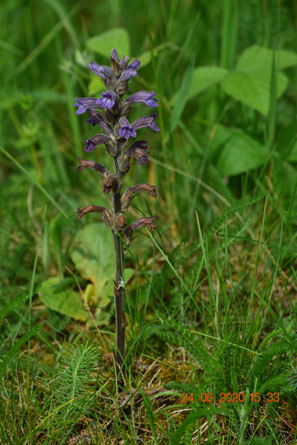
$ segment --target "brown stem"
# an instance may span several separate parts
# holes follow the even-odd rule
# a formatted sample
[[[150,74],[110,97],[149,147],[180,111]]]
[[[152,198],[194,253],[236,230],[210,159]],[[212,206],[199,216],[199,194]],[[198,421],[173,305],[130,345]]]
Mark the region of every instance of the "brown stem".
[[[126,323],[124,311],[124,298],[125,294],[124,281],[124,261],[123,246],[121,238],[113,230],[113,234],[115,253],[115,263],[116,267],[114,293],[115,309],[116,321],[116,353],[115,357],[116,361],[118,374],[121,372],[125,352],[125,333]],[[114,214],[121,212],[121,195],[119,190],[115,194],[113,191],[113,200]],[[119,176],[117,157],[114,158],[116,174]]]

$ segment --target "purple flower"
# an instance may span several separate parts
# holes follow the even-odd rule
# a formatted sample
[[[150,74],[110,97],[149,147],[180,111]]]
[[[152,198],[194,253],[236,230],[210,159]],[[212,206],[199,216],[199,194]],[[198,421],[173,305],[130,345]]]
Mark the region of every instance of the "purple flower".
[[[119,158],[119,171],[125,174],[127,173],[130,167],[130,159],[133,158],[137,159],[138,163],[143,166],[144,165],[148,162],[148,155],[150,152],[150,148],[147,142],[143,140],[139,140],[141,141],[135,141],[131,147],[122,154]]]
[[[128,65],[128,69],[131,69],[136,70],[140,67],[141,63],[139,59],[135,58],[133,61],[133,62]]]
[[[120,64],[120,60],[117,52],[114,48],[111,52],[110,58],[111,68],[117,76],[121,73]]]
[[[131,78],[136,76],[137,75],[137,71],[136,71],[139,67],[140,66],[140,62],[138,59],[134,59],[134,61],[130,64],[128,66],[122,73],[119,79],[119,82],[126,81],[127,81]]]
[[[131,78],[136,76],[137,74],[136,70],[130,69],[128,69],[124,71],[123,72],[120,77],[119,79],[120,83],[122,81],[127,81]]]
[[[104,133],[108,135],[112,135],[113,133],[111,129],[100,114],[93,110],[90,110],[90,117],[88,120],[87,118],[87,122],[94,126],[97,125],[98,125],[103,129]]]
[[[104,81],[106,81],[106,79],[111,78],[113,75],[112,69],[109,67],[103,65],[102,67],[94,62],[91,62],[88,67],[93,73],[99,77]]]
[[[142,117],[138,119],[131,124],[134,129],[138,129],[146,127],[150,127],[154,132],[160,131],[160,130],[157,126],[154,121],[156,119],[157,115],[157,113],[154,113],[154,114],[147,116]]]
[[[129,122],[125,117],[121,117],[119,121],[120,125],[119,132],[119,136],[124,138],[127,140],[131,137],[136,137],[136,132],[132,125]]]
[[[111,53],[111,57],[114,61],[118,63],[120,62],[118,54],[116,50],[117,49],[112,49]]]
[[[102,107],[100,108],[105,108],[112,109],[116,102],[117,96],[113,91],[106,91],[108,92],[103,92],[101,97],[96,101],[97,106]]]
[[[152,115],[139,118],[131,124],[129,122],[125,117],[121,117],[119,121],[120,125],[119,132],[119,136],[123,137],[127,140],[131,137],[136,137],[136,131],[134,130],[146,127],[150,127],[153,131],[160,131],[160,130],[157,126],[154,121],[157,116],[157,113],[152,114]]]
[[[120,64],[120,69],[122,70],[126,69],[129,62],[130,58],[126,56],[125,56],[121,59]]]
[[[94,151],[92,150],[96,149],[97,145],[103,144],[107,144],[110,142],[110,138],[108,136],[101,134],[99,134],[92,137],[85,141],[86,143],[86,147],[85,145],[84,151],[89,152]]]
[[[156,95],[154,91],[151,92],[141,91],[140,91],[128,97],[124,102],[129,104],[132,103],[144,103],[149,106],[154,108],[158,106],[158,100],[152,96]]]
[[[76,99],[76,103],[73,105],[78,107],[76,114],[83,114],[87,109],[91,109],[95,110],[97,108],[96,103],[96,99],[92,98],[79,98],[81,99]]]

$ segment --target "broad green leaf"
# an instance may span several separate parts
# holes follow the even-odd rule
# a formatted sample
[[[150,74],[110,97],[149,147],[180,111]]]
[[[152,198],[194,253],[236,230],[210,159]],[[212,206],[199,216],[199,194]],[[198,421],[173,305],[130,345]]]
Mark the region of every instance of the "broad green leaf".
[[[42,302],[51,309],[75,319],[85,321],[89,318],[88,312],[84,308],[84,303],[79,293],[71,289],[70,285],[66,289],[60,284],[63,284],[63,280],[61,280],[57,277],[53,277],[43,282],[39,289],[39,296]]]
[[[273,50],[255,45],[245,50],[239,58],[235,71],[229,74],[222,82],[222,87],[225,92],[243,103],[255,109],[265,115],[267,115],[269,110],[269,104],[271,92],[271,76],[273,56]],[[280,69],[296,65],[297,63],[297,54],[293,52],[280,50],[275,52],[276,69]],[[288,81],[285,75],[281,72],[276,74],[276,86],[277,84],[276,98],[280,97],[287,87]]]
[[[266,115],[268,114],[270,97],[271,71],[271,67],[267,67],[266,69],[262,69],[247,71],[235,71],[231,73],[223,80],[222,85],[223,90],[237,100]],[[277,73],[276,77],[277,89],[277,98],[279,98],[286,89],[288,82],[287,77],[282,73]]]
[[[115,274],[115,269],[114,248],[112,235],[103,223],[93,223],[84,227],[82,230],[78,231],[75,239],[76,244],[71,254],[71,258],[82,277],[90,281],[94,284],[96,292],[97,300],[99,307],[106,307],[110,301],[108,297],[113,295],[113,282]],[[125,269],[125,278],[127,282],[133,273],[133,269]]]
[[[112,49],[115,48],[118,53],[120,58],[124,56],[130,56],[130,47],[129,36],[126,30],[122,28],[113,28],[99,35],[92,37],[87,40],[86,45],[89,49],[93,51],[106,57],[109,57]]]
[[[271,70],[273,54],[273,50],[263,47],[255,45],[250,47],[243,51],[238,60],[236,68],[238,70],[259,70],[257,69]],[[297,53],[289,51],[281,50],[276,50],[276,68],[281,69],[297,65]]]
[[[211,152],[213,152],[213,157],[216,153],[215,159],[218,159],[213,163],[215,163],[219,172],[224,176],[230,176],[238,174],[260,166],[267,160],[267,148],[259,143],[248,135],[238,130],[222,128],[220,125],[217,137],[216,134],[210,148]]]
[[[225,78],[228,73],[226,69],[214,66],[204,66],[195,69],[192,78],[191,83],[188,94],[188,100],[210,87],[220,82]],[[170,103],[172,106],[175,105],[178,99],[178,93],[176,93],[171,100]]]

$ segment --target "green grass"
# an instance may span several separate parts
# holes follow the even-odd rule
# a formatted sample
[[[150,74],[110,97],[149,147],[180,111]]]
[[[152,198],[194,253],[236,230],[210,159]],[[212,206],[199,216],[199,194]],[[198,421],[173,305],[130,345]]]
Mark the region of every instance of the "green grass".
[[[296,118],[297,80],[296,29],[297,11],[294,3],[276,0],[239,2],[223,1],[156,1],[68,2],[64,0],[33,1],[11,0],[0,3],[1,92],[0,111],[1,159],[0,228],[0,359],[0,443],[7,444],[207,444],[295,444],[297,440],[297,317],[296,236],[297,139]],[[159,187],[158,200],[135,198],[130,218],[158,214],[157,231],[142,230],[127,251],[126,266],[130,271],[126,297],[127,337],[125,388],[118,386],[113,358],[115,346],[114,306],[110,290],[102,285],[99,299],[94,289],[105,280],[112,286],[113,271],[108,262],[113,256],[111,239],[107,232],[98,240],[100,253],[95,270],[85,253],[86,264],[74,257],[82,245],[94,246],[83,229],[98,220],[92,215],[79,222],[75,214],[76,208],[91,204],[105,205],[106,201],[94,172],[76,172],[77,157],[96,160],[113,169],[101,147],[90,156],[83,152],[84,140],[93,135],[91,127],[74,112],[75,97],[86,97],[92,76],[87,67],[90,61],[108,65],[101,45],[94,53],[88,47],[88,39],[114,28],[124,28],[128,33],[131,56],[140,56],[147,51],[151,58],[130,85],[131,90],[154,90],[160,102],[158,120],[159,134],[143,130],[140,137],[148,140],[152,148],[150,165],[131,168],[124,187],[146,181]],[[66,310],[58,312],[45,305],[41,285],[55,302],[75,297],[80,315],[87,305],[86,316],[70,317]],[[223,393],[242,393],[246,396],[243,402],[220,401]],[[211,394],[211,402],[202,402],[201,393]],[[57,278],[54,288],[49,288],[47,279]],[[260,393],[260,402],[251,402],[254,393]],[[194,400],[182,403],[184,392]],[[134,111],[138,118],[144,110],[140,106]],[[275,402],[269,402],[268,393],[274,393]]]

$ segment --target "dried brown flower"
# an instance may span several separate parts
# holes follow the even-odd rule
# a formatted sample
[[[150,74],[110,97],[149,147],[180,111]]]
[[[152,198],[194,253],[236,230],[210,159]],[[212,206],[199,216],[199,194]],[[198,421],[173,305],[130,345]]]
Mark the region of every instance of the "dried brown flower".
[[[78,208],[77,211],[77,215],[80,219],[84,217],[87,213],[93,212],[97,212],[102,213],[106,210],[107,210],[105,207],[93,205],[89,205],[83,208]]]
[[[150,196],[156,198],[157,196],[156,190],[159,188],[156,186],[145,183],[141,183],[130,187],[124,192],[121,198],[121,207],[123,211],[126,211],[131,203],[136,194],[143,191],[148,192]]]
[[[84,169],[86,168],[98,171],[101,176],[108,175],[110,174],[110,171],[102,165],[94,161],[90,160],[85,160],[78,158],[79,165],[76,169],[80,172]]]
[[[132,240],[133,231],[145,226],[152,229],[156,229],[157,227],[155,223],[154,222],[157,217],[158,216],[153,216],[155,217],[143,217],[135,221],[129,226],[127,228],[125,231],[124,236],[125,242],[129,245]]]

